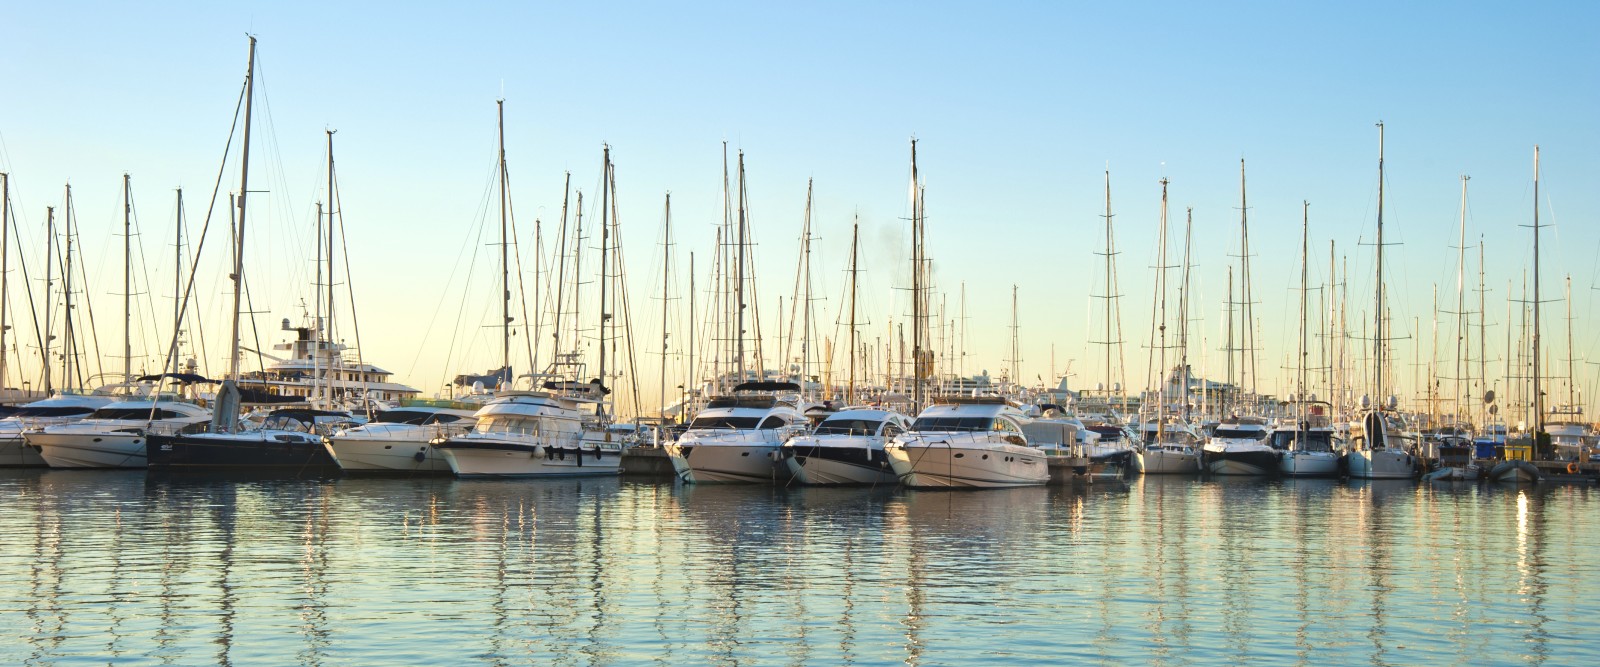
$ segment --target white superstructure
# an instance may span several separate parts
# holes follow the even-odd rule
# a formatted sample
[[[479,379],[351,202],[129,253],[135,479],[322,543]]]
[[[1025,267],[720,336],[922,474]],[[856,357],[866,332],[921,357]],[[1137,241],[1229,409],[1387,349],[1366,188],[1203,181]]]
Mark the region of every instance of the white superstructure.
[[[1042,485],[1048,482],[1049,474],[1045,452],[1029,445],[1024,433],[1025,414],[998,398],[986,397],[933,405],[922,411],[909,430],[892,440],[885,448],[892,467],[905,485],[915,488],[996,488]]]
[[[862,485],[895,484],[899,479],[891,468],[885,449],[886,442],[905,431],[912,420],[899,412],[876,408],[852,408],[831,414],[809,433],[791,438],[781,446],[780,457],[795,481],[809,485]]]
[[[477,422],[470,432],[445,439],[433,445],[454,473],[463,477],[562,477],[615,475],[620,473],[620,460],[625,444],[622,438],[611,432],[595,410],[600,403],[603,391],[597,387],[591,396],[573,392],[519,391],[501,391],[473,415]]]
[[[335,432],[327,438],[326,447],[340,467],[347,472],[400,473],[426,472],[451,473],[450,464],[430,443],[466,433],[475,425],[475,405],[452,402],[415,401],[396,409],[379,412],[369,423]]]
[[[732,395],[712,397],[690,423],[687,430],[665,448],[679,478],[688,483],[770,483],[789,479],[788,467],[779,460],[779,447],[791,437],[804,434],[810,425],[804,414],[798,386],[792,382],[745,382],[735,387]]]

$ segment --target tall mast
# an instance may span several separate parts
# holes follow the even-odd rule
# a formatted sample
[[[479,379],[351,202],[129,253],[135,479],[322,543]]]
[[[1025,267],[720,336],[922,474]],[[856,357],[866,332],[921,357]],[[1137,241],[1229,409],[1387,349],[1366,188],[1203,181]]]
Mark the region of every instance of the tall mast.
[[[321,387],[319,379],[324,371],[321,366],[320,342],[322,338],[321,330],[323,325],[322,278],[323,254],[322,231],[324,207],[323,202],[317,202],[316,207],[317,228],[313,238],[316,245],[316,257],[314,261],[316,273],[313,284],[315,307],[312,324],[314,333],[310,350],[312,369],[311,377],[312,383],[310,400],[314,403],[318,400],[318,392]],[[332,209],[330,204],[327,208]]]
[[[1575,354],[1572,337],[1572,318],[1571,277],[1569,273],[1565,278],[1566,323],[1567,345],[1568,352],[1567,357],[1567,377],[1568,393],[1567,406],[1569,410],[1578,405],[1576,398],[1575,386],[1574,361]]]
[[[179,364],[177,353],[181,328],[182,281],[183,275],[182,251],[184,212],[182,187],[176,189],[174,289],[174,300],[173,319],[174,327],[171,345],[167,357],[172,360],[172,367],[165,370],[176,372]]]
[[[688,378],[685,388],[692,391],[696,388],[696,378],[695,355],[697,347],[696,330],[695,259],[694,254],[691,250],[689,257],[688,274],[688,348],[687,370]],[[680,418],[687,413],[687,404],[680,406]]]
[[[1180,315],[1179,326],[1181,370],[1181,393],[1183,404],[1183,416],[1185,420],[1190,419],[1188,398],[1190,373],[1189,362],[1189,304],[1192,228],[1192,207],[1187,207],[1186,212],[1186,222],[1184,256],[1182,274],[1182,287],[1180,291]]]
[[[923,316],[922,307],[922,180],[917,175],[917,138],[910,141],[910,342],[912,358],[912,404],[919,412],[922,407],[922,321]]]
[[[132,380],[131,363],[131,180],[129,174],[124,173],[124,286],[123,290],[124,322],[124,384],[131,384]]]
[[[1233,268],[1230,264],[1227,270],[1227,301],[1225,347],[1226,355],[1227,382],[1230,386],[1232,397],[1236,403],[1239,395],[1239,385],[1235,384],[1235,377],[1234,354],[1236,350],[1234,344],[1234,320],[1233,313],[1235,305],[1233,283]],[[1223,413],[1227,413],[1231,408],[1226,399],[1221,407]]]
[[[610,213],[611,192],[613,188],[612,167],[609,155],[609,144],[603,146],[603,159],[602,180],[600,268],[599,276],[600,288],[598,310],[598,377],[603,387],[607,381],[606,370],[607,354],[607,325],[611,315],[607,311],[607,302],[609,282],[608,272],[610,227],[612,220]],[[603,398],[597,404],[598,415],[603,418],[605,414],[605,403]],[[610,434],[608,430],[606,438],[610,441]]]
[[[1302,244],[1299,301],[1300,333],[1299,338],[1299,350],[1297,359],[1296,400],[1298,419],[1304,421],[1308,347],[1307,342],[1307,325],[1308,253],[1309,249],[1308,222],[1309,201],[1302,201]]]
[[[1113,362],[1110,346],[1114,344],[1112,334],[1112,301],[1114,297],[1112,257],[1113,257],[1113,235],[1110,180],[1109,179],[1109,168],[1105,172],[1105,243],[1104,285],[1106,290],[1105,299],[1105,357],[1105,374],[1104,389],[1109,391],[1114,386],[1113,377]]]
[[[1018,286],[1014,283],[1013,290],[1011,321],[1011,366],[1010,373],[1013,386],[1021,387],[1019,336],[1018,305]]]
[[[1534,397],[1534,440],[1537,445],[1538,434],[1544,431],[1544,408],[1543,393],[1541,389],[1541,372],[1540,269],[1538,199],[1539,195],[1539,148],[1536,144],[1534,155],[1533,218],[1534,243],[1533,248],[1533,298],[1532,303],[1533,319],[1532,342],[1531,340],[1533,379],[1532,389]]]
[[[1241,217],[1240,294],[1241,300],[1240,309],[1241,361],[1240,372],[1241,388],[1248,389],[1249,396],[1255,401],[1257,395],[1256,384],[1252,297],[1249,264],[1248,225],[1248,210],[1246,194],[1245,161],[1241,157]]]
[[[1461,418],[1462,410],[1461,402],[1467,400],[1467,386],[1462,385],[1465,374],[1470,372],[1465,360],[1466,349],[1469,326],[1465,304],[1465,232],[1467,185],[1470,175],[1461,175],[1461,194],[1460,217],[1458,236],[1457,307],[1457,331],[1455,389],[1454,393],[1456,404],[1455,411],[1457,418]]]
[[[53,317],[53,304],[52,300],[53,274],[52,269],[55,264],[54,233],[54,207],[47,207],[46,263],[45,272],[45,289],[44,294],[45,314],[44,331],[41,352],[43,371],[43,388],[45,396],[50,396],[53,391],[53,366],[50,354],[54,337],[52,329]]]
[[[660,391],[660,404],[662,408],[661,417],[666,418],[665,407],[668,402],[666,391],[667,357],[669,349],[668,302],[669,297],[668,286],[670,278],[671,218],[670,191],[665,196],[663,232],[663,256],[662,309],[662,356],[659,383]]]
[[[803,391],[811,374],[810,362],[813,306],[811,272],[811,223],[813,199],[812,192],[812,180],[808,179],[807,199],[804,224],[805,232],[802,240],[803,264],[803,284],[802,305],[800,309],[801,323],[801,372],[800,385]]]
[[[233,286],[232,336],[228,378],[236,384],[239,380],[240,350],[240,322],[242,303],[243,259],[244,254],[248,187],[248,173],[253,92],[256,37],[250,36],[249,63],[247,71],[245,116],[241,160],[241,185],[236,198],[237,216],[235,239],[234,265],[232,274]],[[226,426],[231,429],[231,424]]]
[[[0,171],[0,388],[3,388],[6,376],[6,363],[8,355],[5,340],[5,334],[8,329],[7,314],[7,305],[9,290],[8,277],[9,273],[9,174]]]
[[[1157,278],[1157,292],[1159,296],[1157,301],[1158,355],[1159,361],[1156,372],[1156,409],[1154,442],[1160,443],[1164,432],[1165,408],[1167,399],[1166,366],[1166,290],[1168,223],[1168,179],[1162,178],[1160,182],[1162,190],[1158,235]]]
[[[62,272],[64,308],[63,327],[65,339],[63,349],[63,385],[69,389],[81,389],[81,383],[74,383],[74,363],[77,350],[77,341],[74,333],[73,322],[72,287],[73,209],[70,184],[66,184],[65,189],[64,209],[65,213],[64,232],[64,248]]]
[[[1485,427],[1489,421],[1486,403],[1480,399],[1486,395],[1488,385],[1487,376],[1486,341],[1486,291],[1484,281],[1484,244],[1480,235],[1479,252],[1479,313],[1480,383],[1485,389],[1475,402],[1479,407],[1480,412],[1478,422],[1479,428]]]
[[[1384,380],[1385,324],[1386,318],[1383,279],[1383,209],[1384,187],[1383,171],[1384,167],[1384,125],[1380,121],[1377,125],[1379,132],[1378,191],[1378,209],[1376,221],[1376,335],[1374,339],[1374,378],[1375,394],[1373,399],[1380,408],[1384,405]]]
[[[333,136],[336,131],[329,128],[326,132],[328,161],[327,168],[327,193],[328,191],[326,238],[326,273],[327,277],[324,315],[326,322],[321,328],[320,333],[323,340],[331,341],[334,324],[334,224],[335,208],[339,205],[335,190]],[[330,354],[328,368],[324,371],[330,375],[327,388],[328,398],[332,399],[332,382],[333,374],[332,363],[335,357]]]
[[[744,315],[746,307],[744,284],[746,233],[745,189],[743,151],[738,152],[738,181],[739,195],[737,241],[735,252],[735,308],[736,312],[735,329],[736,348],[735,353],[739,382],[746,380]]]
[[[846,400],[847,405],[857,405],[856,399],[857,327],[857,296],[859,225],[858,216],[852,227],[852,237],[850,261],[850,295],[849,318],[849,381]]]
[[[502,290],[502,368],[510,368],[510,359],[511,317],[510,313],[511,295],[509,284],[509,247],[507,214],[508,202],[507,184],[508,180],[505,150],[503,113],[504,99],[496,100],[497,108],[498,138],[498,174],[500,189],[500,206]]]

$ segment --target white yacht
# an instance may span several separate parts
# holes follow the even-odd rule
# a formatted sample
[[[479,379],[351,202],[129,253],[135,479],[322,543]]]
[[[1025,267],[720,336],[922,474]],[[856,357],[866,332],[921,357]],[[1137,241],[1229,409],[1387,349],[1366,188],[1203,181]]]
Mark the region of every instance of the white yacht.
[[[808,422],[802,410],[799,385],[791,382],[755,381],[737,385],[731,395],[713,397],[689,424],[687,430],[674,441],[664,447],[679,478],[688,483],[767,483],[788,479],[788,467],[779,460],[779,448],[790,437],[804,434]]]
[[[10,415],[0,420],[0,467],[42,467],[48,465],[36,449],[26,446],[23,436],[24,431],[77,421],[86,417],[101,407],[113,401],[115,397],[97,391],[92,394],[66,392],[58,393],[48,398],[23,405]]]
[[[975,397],[933,405],[923,410],[908,430],[889,443],[886,448],[892,468],[906,486],[917,488],[996,488],[1043,485],[1050,479],[1045,452],[1029,445],[1024,433],[1025,414],[998,397]]]
[[[422,392],[409,386],[391,381],[392,373],[369,363],[359,363],[345,357],[346,346],[326,339],[319,321],[295,328],[286,317],[282,322],[282,329],[295,335],[293,340],[275,345],[273,349],[288,352],[288,357],[278,357],[264,353],[259,354],[272,362],[262,370],[243,374],[240,384],[246,404],[279,404],[312,401],[364,410],[369,404],[398,405],[402,400],[415,398]]]
[[[22,435],[29,446],[52,468],[147,468],[146,446],[149,434],[172,435],[191,425],[208,423],[212,417],[211,411],[194,403],[182,400],[175,394],[161,394],[154,398],[129,398],[108,403],[80,420],[56,424],[26,431]]]
[[[1552,409],[1544,424],[1554,456],[1557,460],[1588,462],[1596,447],[1596,437],[1588,423],[1583,420],[1583,409],[1579,406],[1563,406]]]
[[[400,408],[379,412],[369,423],[335,432],[327,438],[326,446],[340,468],[348,472],[379,473],[418,472],[451,473],[450,464],[430,443],[469,432],[475,423],[474,413],[479,406],[452,401],[417,401],[405,401]]]
[[[1143,455],[1134,461],[1139,465],[1138,473],[1146,474],[1191,474],[1199,472],[1201,468],[1200,446],[1203,440],[1193,426],[1181,418],[1169,417],[1163,425],[1148,423],[1143,426]]]
[[[1263,476],[1276,474],[1279,469],[1279,452],[1269,445],[1269,432],[1263,419],[1256,417],[1231,416],[1218,424],[1202,448],[1203,463],[1210,473],[1220,475]]]
[[[1329,423],[1326,415],[1319,411],[1309,414],[1304,421],[1285,421],[1272,431],[1270,445],[1280,454],[1279,473],[1291,477],[1333,477],[1338,475],[1340,460],[1343,456],[1344,441]]]
[[[1417,476],[1417,460],[1406,444],[1412,438],[1404,433],[1396,419],[1379,409],[1371,409],[1365,412],[1358,427],[1352,430],[1352,443],[1347,459],[1349,476],[1358,479],[1408,479]]]
[[[620,460],[625,444],[624,439],[609,431],[600,412],[606,390],[595,383],[584,385],[577,383],[547,383],[546,388],[558,391],[501,391],[473,415],[476,421],[472,431],[436,442],[433,446],[458,477],[562,477],[616,475],[620,473]]]
[[[884,450],[887,441],[904,432],[910,424],[910,419],[896,411],[867,407],[849,407],[828,416],[809,434],[793,437],[780,446],[780,457],[795,481],[809,485],[862,485],[895,484],[899,479],[890,466]]]

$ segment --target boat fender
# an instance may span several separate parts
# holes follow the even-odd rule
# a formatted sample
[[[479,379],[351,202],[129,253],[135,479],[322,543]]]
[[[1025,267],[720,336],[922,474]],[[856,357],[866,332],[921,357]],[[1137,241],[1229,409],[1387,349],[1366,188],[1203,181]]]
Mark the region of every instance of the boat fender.
[[[413,458],[419,463],[425,462],[426,456],[423,451],[419,451],[415,453]]]
[[[545,454],[545,450],[543,446],[536,446],[530,454],[530,458],[543,458]]]
[[[1566,472],[1570,474],[1575,474],[1578,472],[1579,468],[1576,462],[1571,462],[1566,467]]]

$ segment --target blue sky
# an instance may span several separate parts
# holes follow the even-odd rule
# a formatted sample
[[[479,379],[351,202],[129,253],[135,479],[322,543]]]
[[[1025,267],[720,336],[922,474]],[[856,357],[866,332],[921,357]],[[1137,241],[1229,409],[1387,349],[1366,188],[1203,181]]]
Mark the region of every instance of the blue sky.
[[[89,263],[117,279],[120,174],[132,173],[156,291],[170,281],[171,188],[184,185],[195,223],[214,178],[245,63],[245,32],[260,37],[256,182],[273,192],[255,199],[251,275],[262,327],[273,327],[304,296],[312,212],[321,192],[324,128],[333,127],[365,355],[431,392],[448,375],[491,365],[495,345],[477,323],[491,304],[488,266],[464,267],[459,257],[475,248],[494,154],[494,99],[506,97],[508,149],[519,224],[559,215],[562,171],[594,193],[603,142],[614,147],[636,317],[644,330],[659,330],[646,289],[657,281],[662,194],[672,191],[679,249],[709,256],[714,222],[720,219],[721,141],[746,152],[764,309],[789,292],[807,178],[815,178],[816,269],[829,310],[838,306],[851,217],[859,213],[867,240],[874,328],[906,313],[891,285],[902,283],[909,139],[916,136],[928,191],[930,251],[941,286],[953,294],[966,283],[973,367],[999,371],[1008,355],[1009,286],[1020,285],[1024,377],[1036,378],[1073,360],[1074,384],[1093,384],[1100,353],[1088,346],[1106,168],[1112,171],[1130,384],[1143,385],[1159,183],[1169,177],[1174,231],[1186,205],[1195,207],[1197,280],[1215,370],[1227,255],[1237,253],[1238,159],[1246,158],[1264,380],[1274,389],[1292,339],[1301,200],[1309,200],[1314,257],[1325,257],[1329,238],[1350,258],[1352,320],[1370,309],[1371,239],[1376,209],[1377,120],[1387,124],[1386,233],[1401,242],[1388,261],[1396,318],[1428,320],[1433,284],[1452,300],[1460,174],[1472,174],[1467,234],[1487,240],[1490,324],[1504,321],[1505,285],[1529,263],[1532,146],[1542,144],[1547,247],[1545,285],[1556,295],[1561,274],[1573,272],[1579,355],[1588,354],[1597,249],[1597,60],[1590,36],[1600,10],[1586,3],[1511,5],[1027,3],[991,7],[938,3],[693,4],[341,5],[38,4],[12,7],[0,28],[0,167],[16,176],[12,198],[36,239],[65,182],[73,182]],[[121,288],[100,278],[90,287],[97,311],[111,312]],[[468,301],[460,317],[436,304]],[[221,300],[208,298],[207,317],[220,318]],[[111,314],[99,335],[120,336]],[[1489,341],[1503,350],[1504,326]]]

